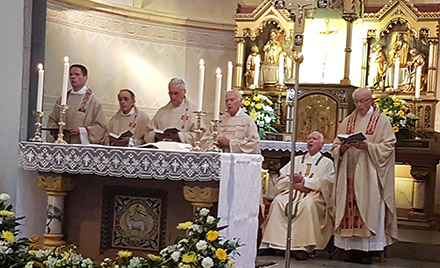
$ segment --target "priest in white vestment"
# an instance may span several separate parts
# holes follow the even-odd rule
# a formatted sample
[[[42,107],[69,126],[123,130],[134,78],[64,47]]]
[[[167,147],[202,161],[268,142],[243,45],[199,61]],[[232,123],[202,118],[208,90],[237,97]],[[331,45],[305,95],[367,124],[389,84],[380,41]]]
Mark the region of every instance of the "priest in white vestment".
[[[217,141],[220,148],[224,152],[258,154],[260,153],[260,138],[256,124],[253,119],[242,110],[241,107],[243,100],[241,94],[237,91],[227,91],[225,98],[227,113],[228,114],[220,116],[220,122],[218,126],[218,139]],[[207,150],[212,146],[214,142],[212,139],[212,127],[205,135],[203,139],[204,146]]]
[[[118,146],[129,146],[129,147],[141,145],[145,143],[145,136],[149,130],[150,119],[146,113],[138,109],[135,104],[136,101],[134,92],[128,89],[121,89],[118,95],[118,100],[120,108],[110,120],[107,126],[107,130],[104,142],[105,145]]]
[[[64,121],[66,124],[64,128],[64,138],[67,143],[74,144],[87,144],[91,143],[99,145],[104,137],[106,129],[106,121],[101,104],[96,99],[93,91],[86,84],[88,77],[88,72],[85,66],[77,64],[70,66],[69,75],[70,83],[72,88],[68,91],[66,104],[69,106],[64,116]],[[61,96],[57,101],[49,117],[47,127],[50,128],[58,128],[58,123],[60,120],[60,110],[58,106],[61,101]],[[56,132],[52,130],[51,134],[56,138]]]
[[[187,143],[193,145],[196,135],[196,117],[194,113],[195,107],[188,99],[186,96],[186,87],[184,81],[178,78],[172,78],[168,85],[168,92],[170,99],[169,103],[159,109],[154,116],[150,123],[150,131],[146,136],[146,142],[156,142],[164,140]],[[172,130],[170,133],[165,135],[159,132],[168,130]]]
[[[372,264],[372,251],[380,251],[397,240],[397,227],[394,185],[395,153],[396,138],[389,120],[374,103],[371,92],[364,88],[358,88],[353,93],[353,98],[356,108],[340,125],[338,129],[338,134],[349,134],[361,132],[366,136],[366,141],[357,141],[349,143],[341,143],[338,138],[335,139],[332,153],[335,164],[336,178],[334,190],[335,206],[335,246],[346,250],[347,254],[346,261],[367,264]]]
[[[324,144],[324,138],[322,134],[316,131],[309,134],[307,143],[308,153],[295,157],[295,169],[292,201],[292,215],[291,250],[295,251],[293,254],[297,260],[307,260],[309,253],[313,250],[321,250],[325,248],[333,232],[332,201],[331,196],[334,179],[334,168],[332,160],[321,154],[320,151]],[[288,205],[290,177],[290,162],[280,170],[280,175],[275,184],[276,195],[270,206],[269,214],[262,227],[263,234],[260,249],[265,249],[286,250],[286,245],[288,218]]]

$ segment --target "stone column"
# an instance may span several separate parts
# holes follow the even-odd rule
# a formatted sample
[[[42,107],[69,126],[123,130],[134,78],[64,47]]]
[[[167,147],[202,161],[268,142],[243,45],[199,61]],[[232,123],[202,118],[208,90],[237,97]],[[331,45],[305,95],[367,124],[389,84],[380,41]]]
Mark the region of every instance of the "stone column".
[[[429,42],[429,59],[427,89],[427,93],[433,93],[437,83],[437,79],[438,51],[438,40],[436,39],[430,39]]]
[[[46,191],[48,197],[47,200],[47,209],[46,232],[44,235],[44,241],[43,243],[46,248],[54,248],[67,244],[63,239],[62,241],[63,235],[62,226],[64,214],[64,199],[68,192],[75,188],[75,183],[72,178],[64,177],[61,175],[56,176],[48,175],[39,175],[37,178],[37,184],[39,188]]]
[[[235,40],[237,44],[237,49],[236,68],[236,76],[234,89],[235,88],[241,89],[243,86],[244,63],[244,59],[245,55],[244,46],[245,41],[244,38],[240,37],[235,39]]]
[[[184,186],[183,188],[183,192],[185,200],[191,203],[195,211],[199,208],[211,208],[218,199],[219,189],[216,187],[209,187],[189,186]]]
[[[362,71],[361,76],[361,80],[360,87],[365,87],[367,84],[367,72],[368,54],[368,43],[367,39],[363,39],[362,59],[362,64],[361,69]],[[372,75],[371,73],[370,75]]]
[[[346,40],[345,57],[344,72],[344,76],[342,80],[339,82],[343,85],[350,85],[349,73],[350,71],[350,58],[352,50],[351,47],[352,42],[352,38],[353,22],[357,19],[357,15],[353,13],[343,13],[342,17],[347,23],[347,33]]]

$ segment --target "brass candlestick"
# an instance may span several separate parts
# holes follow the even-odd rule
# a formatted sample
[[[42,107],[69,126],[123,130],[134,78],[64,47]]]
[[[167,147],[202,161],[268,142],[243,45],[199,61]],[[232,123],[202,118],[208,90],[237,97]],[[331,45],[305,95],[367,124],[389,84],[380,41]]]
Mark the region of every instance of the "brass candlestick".
[[[285,89],[285,86],[286,85],[277,83],[277,85],[276,85],[279,92],[278,93],[278,98],[276,104],[275,110],[276,118],[276,123],[277,125],[281,125],[282,109],[282,98],[281,100],[283,90]]]
[[[37,142],[43,142],[42,138],[41,137],[41,129],[42,123],[41,123],[43,115],[44,117],[44,112],[40,111],[34,111],[33,113],[35,116],[35,121],[36,121],[34,125],[35,125],[35,136],[28,141]]]
[[[213,127],[212,137],[213,141],[213,145],[208,149],[208,151],[215,152],[222,152],[222,151],[219,146],[218,139],[218,124],[222,121],[217,119],[218,120],[211,120],[211,123]]]
[[[67,144],[67,142],[62,138],[64,137],[63,130],[65,124],[66,126],[66,124],[63,120],[66,110],[70,107],[67,105],[58,105],[58,106],[60,109],[60,120],[58,124],[59,126],[59,131],[58,136],[55,142],[53,143],[60,144]]]
[[[196,131],[196,136],[194,144],[194,146],[192,149],[192,151],[198,151],[198,152],[202,151],[201,146],[201,139],[203,134],[203,130],[201,124],[204,113],[203,111],[194,111],[194,112],[196,115],[197,121],[196,128],[195,133]]]

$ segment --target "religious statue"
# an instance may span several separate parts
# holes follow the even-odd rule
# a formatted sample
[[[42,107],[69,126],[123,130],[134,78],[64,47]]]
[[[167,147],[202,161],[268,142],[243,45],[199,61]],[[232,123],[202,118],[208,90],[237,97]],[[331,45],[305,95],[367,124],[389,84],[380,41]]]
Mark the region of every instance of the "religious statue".
[[[251,52],[248,57],[246,63],[246,70],[245,77],[246,87],[250,88],[250,85],[254,84],[255,74],[256,59],[258,58],[258,61],[261,62],[261,57],[259,53],[259,48],[256,44],[251,47]]]
[[[426,57],[423,53],[419,53],[417,49],[414,48],[409,51],[412,60],[408,61],[409,79],[408,78],[409,85],[405,90],[405,92],[414,92],[417,77],[416,76],[416,71],[419,66],[421,67],[422,74],[421,78],[421,82],[420,87],[422,91],[425,86],[426,82],[426,77],[424,74],[425,69],[426,65]]]
[[[284,51],[282,52],[284,55],[284,77],[284,81],[286,81],[290,79],[292,77],[293,73],[292,74],[293,68],[293,61],[292,57],[286,52]]]
[[[385,77],[388,66],[388,64],[386,56],[383,50],[383,49],[382,45],[378,45],[376,49],[375,65],[376,67],[376,76],[374,79],[374,86],[382,90],[383,90],[385,85],[384,86]]]
[[[262,79],[264,83],[276,83],[278,80],[278,71],[279,55],[283,52],[282,47],[278,39],[280,35],[278,29],[272,29],[269,34],[269,39],[266,43],[263,48],[264,56],[264,60],[262,66]]]
[[[407,63],[408,54],[409,50],[409,46],[408,42],[404,39],[404,34],[399,32],[396,36],[394,41],[391,45],[389,52],[389,56],[390,62],[389,61],[390,66],[394,66],[396,59],[399,58],[401,68],[402,67],[406,67]]]
[[[404,33],[398,32],[395,36],[394,40],[391,44],[388,53],[388,67],[386,77],[386,85],[384,86],[397,90],[399,86],[403,85],[408,84],[409,78],[409,74],[407,66],[408,55],[409,49],[409,45],[405,38]]]

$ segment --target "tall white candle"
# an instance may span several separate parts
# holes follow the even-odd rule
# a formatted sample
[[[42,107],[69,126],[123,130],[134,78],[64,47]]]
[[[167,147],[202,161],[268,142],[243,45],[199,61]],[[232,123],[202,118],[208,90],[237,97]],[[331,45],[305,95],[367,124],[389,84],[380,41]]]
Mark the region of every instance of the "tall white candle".
[[[399,81],[400,64],[400,60],[398,57],[395,62],[394,71],[394,83],[393,87],[395,91],[396,90],[398,89]]]
[[[43,64],[39,63],[41,64],[38,64],[38,78],[37,97],[37,104],[36,111],[38,112],[42,112],[43,94],[44,75],[44,73]]]
[[[422,67],[420,66],[419,65],[416,69],[416,73],[415,90],[415,98],[418,99],[420,98],[421,86],[421,77]]]
[[[279,83],[281,86],[284,82],[284,54],[281,53],[279,57]]]
[[[227,86],[226,84],[227,90],[227,91],[231,91],[232,89],[232,78],[233,66],[232,61],[229,61],[228,64],[227,81]]]
[[[69,78],[69,66],[70,68],[69,58],[70,57],[66,56],[64,58],[64,66],[63,79],[62,86],[61,101],[60,105],[66,105],[67,99],[67,93]]]
[[[220,107],[221,87],[221,82],[222,78],[221,69],[218,67],[216,71],[216,84],[215,91],[214,110],[214,120],[218,120],[219,119]]]
[[[254,85],[258,88],[259,77],[260,67],[260,59],[257,55],[254,60],[255,66],[254,81]]]
[[[198,94],[197,110],[202,112],[203,100],[203,95],[204,83],[205,69],[204,60],[202,59],[200,59],[199,64],[199,75]]]

